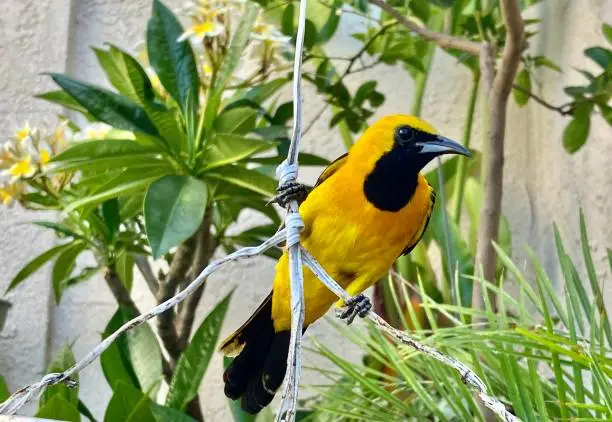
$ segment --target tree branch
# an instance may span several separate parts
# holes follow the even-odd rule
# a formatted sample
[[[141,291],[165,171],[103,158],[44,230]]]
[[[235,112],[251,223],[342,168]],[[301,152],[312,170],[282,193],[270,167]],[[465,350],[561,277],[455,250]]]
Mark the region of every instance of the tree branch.
[[[153,295],[156,296],[158,291],[159,285],[158,281],[156,277],[146,256],[136,255],[134,258],[135,263],[143,277]]]
[[[527,95],[535,101],[544,107],[550,110],[557,112],[563,116],[571,115],[572,113],[571,107],[571,103],[567,103],[560,106],[556,106],[548,102],[542,98],[535,94],[529,90],[517,84],[513,84],[513,88]]]
[[[140,315],[140,312],[134,301],[132,299],[129,292],[124,285],[117,272],[113,264],[105,268],[104,278],[109,288],[115,299],[119,305],[127,307],[136,313]]]
[[[369,2],[378,6],[396,19],[400,23],[409,30],[415,33],[426,40],[436,43],[439,47],[444,48],[459,50],[476,56],[480,54],[481,47],[479,43],[462,38],[441,33],[436,32],[421,26],[411,21],[392,6],[383,0],[369,0]]]
[[[501,0],[501,9],[506,31],[506,42],[503,49],[500,67],[494,78],[489,97],[488,118],[489,122],[488,137],[488,152],[485,156],[483,179],[484,187],[484,201],[480,221],[476,262],[477,268],[482,267],[482,277],[491,282],[495,282],[496,262],[496,255],[492,242],[497,240],[501,214],[501,205],[503,190],[503,177],[504,145],[507,105],[524,46],[524,25],[517,0]],[[478,283],[475,282],[472,301],[474,307],[478,309],[484,309],[484,299]]]
[[[161,304],[165,302],[174,296],[180,282],[185,280],[187,270],[188,270],[193,258],[195,246],[195,234],[179,246],[172,261],[169,271],[165,279],[160,285],[157,296],[157,302]],[[166,312],[160,315],[158,319],[158,332],[164,346],[170,357],[170,364],[173,369],[182,352],[178,336],[175,325],[175,318],[176,314],[174,310],[170,308]]]

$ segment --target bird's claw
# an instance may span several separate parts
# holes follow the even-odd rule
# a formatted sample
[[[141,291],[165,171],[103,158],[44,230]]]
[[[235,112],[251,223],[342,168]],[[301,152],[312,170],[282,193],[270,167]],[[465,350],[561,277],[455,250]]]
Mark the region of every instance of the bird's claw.
[[[295,200],[300,204],[305,199],[308,194],[308,188],[304,185],[300,184],[296,182],[290,182],[281,186],[277,189],[278,195],[268,202],[270,203],[276,203],[282,207],[285,208],[290,201]]]
[[[363,294],[360,294],[352,297],[345,302],[345,306],[338,314],[339,319],[346,319],[347,325],[350,325],[358,314],[362,318],[364,318],[372,308],[371,300]]]

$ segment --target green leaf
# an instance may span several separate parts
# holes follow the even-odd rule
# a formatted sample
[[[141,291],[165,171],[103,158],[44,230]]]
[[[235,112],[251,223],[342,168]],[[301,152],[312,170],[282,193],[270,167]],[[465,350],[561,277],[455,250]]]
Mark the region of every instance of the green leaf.
[[[612,25],[606,24],[608,23],[603,23],[602,26],[602,31],[608,42],[608,43],[612,44]]]
[[[97,422],[97,421],[90,410],[89,409],[85,404],[83,401],[79,400],[78,399],[77,408],[81,414],[88,418],[91,422]]]
[[[196,62],[190,45],[187,40],[179,42],[177,41],[184,31],[179,21],[169,9],[159,0],[154,0],[153,7],[153,13],[148,23],[147,32],[147,46],[149,60],[164,87],[182,108],[186,105],[190,95],[196,111],[199,107],[198,103],[200,84]]]
[[[234,165],[229,165],[227,166],[219,167],[212,172],[206,173],[206,176],[220,180],[242,187],[269,197],[276,195],[276,181],[273,179],[257,171]]]
[[[204,124],[205,131],[208,131],[212,126],[219,108],[223,92],[227,83],[230,79],[240,60],[248,42],[255,21],[259,11],[257,5],[247,2],[240,21],[235,28],[237,28],[231,40],[227,54],[219,70],[214,87],[210,90],[205,111]]]
[[[300,165],[307,166],[326,166],[330,164],[329,160],[323,157],[317,155],[306,153],[300,153],[298,157],[298,161]],[[285,157],[278,155],[271,157],[255,157],[250,160],[251,162],[258,163],[262,165],[277,165],[281,163]]]
[[[572,153],[577,151],[585,144],[589,134],[590,128],[590,117],[589,113],[582,110],[575,113],[573,118],[566,127],[563,134],[563,145],[567,152]]]
[[[232,293],[230,293],[209,313],[195,333],[189,345],[179,359],[169,389],[166,405],[173,408],[181,410],[197,395],[198,389],[211,359],[214,353],[218,338],[229,303]]]
[[[116,263],[116,270],[122,282],[128,291],[131,291],[132,286],[133,282],[133,274],[134,260],[131,254],[126,251],[121,251],[118,256]]]
[[[161,152],[158,148],[143,146],[132,140],[96,140],[76,144],[67,149],[53,158],[53,162],[72,161],[89,161],[104,158],[112,158],[129,157],[145,155],[149,155]]]
[[[82,253],[85,248],[85,244],[80,241],[77,241],[72,243],[71,247],[60,253],[53,267],[52,276],[52,283],[56,301],[55,303],[59,305],[63,292],[66,286],[65,283],[72,273],[75,267],[75,262],[78,256]]]
[[[334,0],[333,4],[329,8],[329,14],[327,19],[325,23],[319,32],[317,38],[319,43],[325,43],[329,41],[333,36],[336,32],[340,21],[340,15],[336,11],[342,7],[342,0]]]
[[[584,50],[584,54],[592,60],[599,65],[605,70],[609,68],[612,64],[612,51],[608,49],[601,47],[591,47]]]
[[[151,409],[151,400],[141,391],[129,384],[124,382],[119,382],[113,392],[113,395],[106,410],[104,418],[104,422],[114,422],[118,421],[129,422],[156,422]]]
[[[80,104],[68,93],[62,90],[56,90],[36,95],[35,98],[42,99],[62,106],[68,109],[79,112],[85,116],[91,121],[94,117],[89,113],[87,109]]]
[[[134,101],[141,104],[147,101],[152,101],[154,94],[150,81],[138,63],[136,67],[129,63],[129,59],[136,60],[113,45],[110,45],[110,50],[104,50],[93,48],[95,54],[100,64],[104,70],[109,81],[119,92]]]
[[[10,282],[6,292],[10,291],[20,284],[24,280],[40,268],[46,263],[55,257],[55,256],[72,247],[73,242],[53,247],[27,263]]]
[[[255,125],[257,114],[257,110],[249,107],[239,107],[224,111],[215,119],[214,126],[216,132],[225,133],[230,133],[245,134],[251,130]]]
[[[558,72],[562,72],[561,68],[551,60],[544,56],[538,56],[533,58],[533,62],[536,67],[546,67],[550,69],[554,70]]]
[[[60,395],[55,395],[43,406],[38,411],[35,416],[39,418],[51,419],[56,420],[72,422],[80,422],[80,414],[75,404],[69,402]]]
[[[78,374],[74,374],[72,378],[77,384],[74,388],[70,388],[62,383],[48,387],[44,392],[40,400],[40,406],[41,408],[51,401],[52,398],[59,395],[67,402],[75,406],[77,405],[79,389],[78,387]],[[61,349],[57,351],[47,369],[47,373],[61,373],[75,365],[76,361],[70,346],[66,343]]]
[[[2,402],[6,400],[10,395],[10,391],[3,376],[1,374],[0,376],[0,402]]]
[[[150,392],[153,397],[156,393],[156,388],[162,376],[162,357],[160,348],[154,333],[149,325],[144,324],[121,335],[101,356],[101,363],[103,372],[113,391],[117,392],[119,383],[129,384],[135,388]],[[103,335],[105,339],[122,325],[136,316],[135,312],[124,306],[120,306],[107,325]]]
[[[146,194],[144,202],[144,215],[147,237],[152,250],[152,256],[156,259],[192,235],[198,228],[203,218],[208,199],[208,189],[205,183],[190,176],[168,175],[151,184]]]
[[[278,78],[252,88],[246,93],[244,98],[249,99],[255,102],[260,104],[262,103],[277,92],[284,86],[289,82],[289,78]]]
[[[182,412],[172,408],[160,405],[155,403],[150,403],[151,409],[156,422],[197,422],[193,418]]]
[[[83,237],[82,235],[75,232],[71,228],[64,224],[46,221],[32,221],[31,224],[50,229],[54,230],[58,236],[64,235],[69,237],[73,237],[75,239],[82,239]]]
[[[110,198],[123,196],[126,195],[131,195],[140,192],[148,186],[157,176],[149,178],[144,178],[140,180],[134,180],[123,183],[106,190],[102,190],[95,194],[72,202],[66,206],[65,211],[68,212],[84,207],[88,205],[93,205],[101,203]]]
[[[358,89],[353,99],[353,104],[358,107],[360,107],[366,99],[370,97],[370,96],[375,90],[377,85],[377,81],[368,81],[361,85]]]
[[[208,169],[225,165],[242,160],[249,157],[254,154],[273,148],[276,144],[272,142],[259,140],[226,133],[217,133],[211,143],[210,143],[204,159],[205,168]]]
[[[141,132],[156,136],[158,133],[154,125],[146,115],[145,111],[139,106],[125,97],[104,89],[78,81],[67,76],[59,74],[51,74],[53,80],[96,118],[114,127],[135,132]]]
[[[119,202],[117,198],[113,198],[106,201],[102,204],[102,214],[105,222],[108,229],[109,235],[109,241],[112,240],[115,235],[119,229],[120,221],[119,206]]]
[[[522,69],[517,75],[515,80],[515,84],[527,92],[523,92],[523,91],[513,87],[513,92],[514,98],[518,106],[522,107],[527,104],[530,97],[528,92],[531,92],[531,84],[530,75],[527,69]]]

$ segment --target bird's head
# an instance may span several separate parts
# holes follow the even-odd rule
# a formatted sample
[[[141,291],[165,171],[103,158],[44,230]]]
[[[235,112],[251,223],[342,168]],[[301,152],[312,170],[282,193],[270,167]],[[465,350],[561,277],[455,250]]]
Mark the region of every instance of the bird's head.
[[[367,129],[361,138],[352,148],[351,155],[360,156],[366,162],[373,160],[377,161],[384,156],[390,155],[396,159],[411,166],[415,172],[419,172],[426,164],[436,157],[445,154],[458,154],[471,157],[471,153],[463,146],[447,138],[437,134],[435,128],[425,121],[415,116],[398,114],[387,116],[379,120]]]
[[[379,209],[386,211],[398,211],[408,203],[417,189],[420,171],[435,157],[445,154],[459,154],[471,157],[470,152],[459,144],[437,134],[434,128],[428,123],[416,117],[407,115],[392,115],[381,119],[367,129],[359,141],[354,144],[348,155],[349,167],[354,174],[362,174],[364,194],[369,202]]]

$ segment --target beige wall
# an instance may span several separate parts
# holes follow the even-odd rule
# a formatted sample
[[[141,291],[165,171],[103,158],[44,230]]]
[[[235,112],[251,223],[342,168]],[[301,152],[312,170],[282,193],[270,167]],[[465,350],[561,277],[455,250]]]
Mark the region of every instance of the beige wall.
[[[564,152],[560,140],[566,120],[531,103],[522,110],[510,105],[507,140],[504,209],[513,230],[516,255],[521,257],[520,247],[529,242],[558,281],[551,235],[551,222],[555,219],[566,239],[569,253],[579,257],[578,207],[582,207],[589,223],[598,273],[606,283],[607,302],[611,303],[612,287],[604,249],[612,247],[612,151],[612,131],[599,116],[594,118],[589,143],[579,152],[571,157]],[[38,74],[44,71],[67,72],[80,78],[106,84],[88,46],[111,42],[130,49],[141,39],[150,10],[150,0],[0,0],[0,132],[5,136],[26,119],[34,123],[52,119],[56,109],[31,98],[31,94],[52,88],[47,78]],[[49,288],[49,271],[48,267],[7,296],[14,303],[5,329],[0,335],[0,370],[13,390],[38,378],[43,372],[49,355],[67,341],[76,341],[73,349],[80,358],[95,345],[106,322],[115,309],[114,301],[100,278],[67,291],[59,308],[54,305]],[[555,0],[541,5],[531,12],[550,22],[531,43],[533,54],[546,54],[567,70],[562,74],[542,72],[540,92],[554,104],[566,101],[560,87],[582,81],[571,66],[590,67],[581,52],[587,46],[604,43],[600,28],[603,21],[612,22],[612,0]],[[434,67],[422,114],[448,137],[460,139],[471,76],[448,56],[440,53],[435,56]],[[235,295],[223,333],[227,334],[254,308],[267,291],[273,274],[273,263],[264,257],[230,266],[210,280],[201,311],[208,309],[234,285],[241,285],[240,294]],[[54,242],[53,236],[17,223],[34,217],[16,209],[0,208],[0,264],[3,270],[0,279],[0,290],[4,291],[9,280],[28,259]],[[376,79],[388,99],[377,115],[408,111],[413,97],[412,81],[404,71],[380,67],[352,79],[350,85],[357,86],[362,79]],[[228,417],[220,376],[220,359],[216,357],[202,387],[202,401],[207,421],[226,421]],[[111,392],[96,362],[81,374],[82,398],[98,417],[102,415]],[[330,114],[325,114],[304,139],[304,148],[332,158],[343,152],[341,141],[326,127]],[[330,48],[330,55],[349,55],[358,45],[349,36],[349,25],[357,23],[344,20],[341,32]],[[356,351],[340,341],[323,325],[309,334],[355,358]],[[314,116],[322,104],[312,90],[305,90],[306,123]],[[136,299],[143,309],[154,302],[143,282],[136,281]],[[317,173],[304,171],[301,178],[312,181]],[[476,120],[476,139],[480,136],[480,122]],[[180,1],[172,0],[169,5],[178,6]]]

